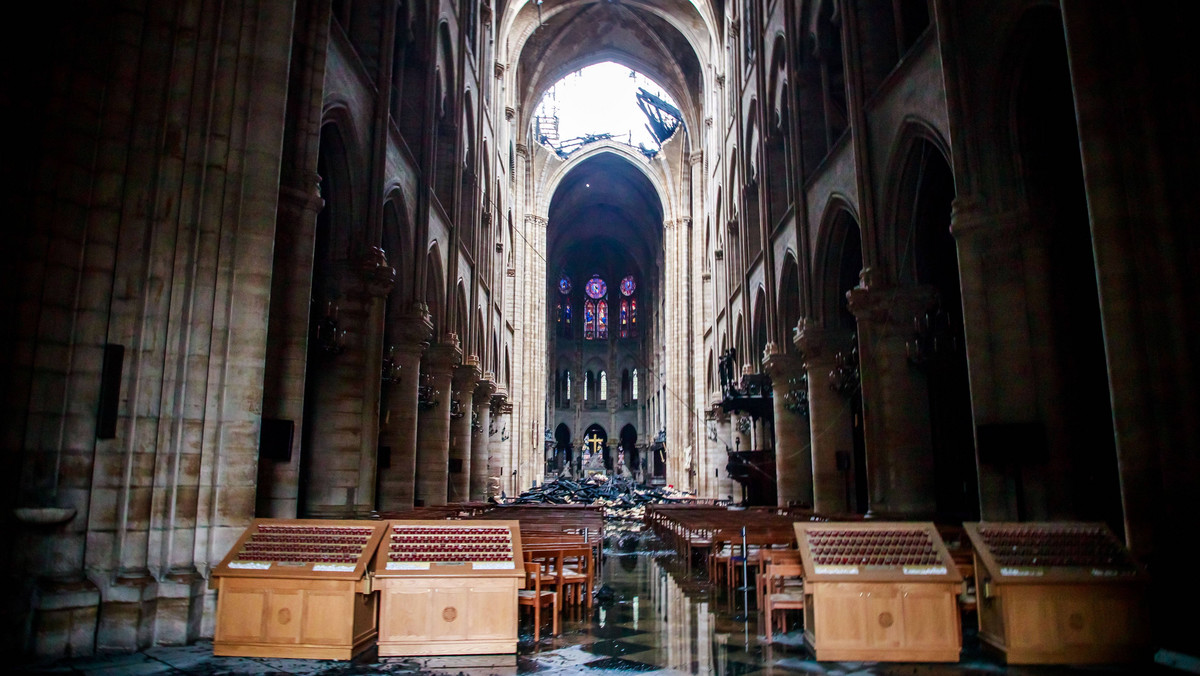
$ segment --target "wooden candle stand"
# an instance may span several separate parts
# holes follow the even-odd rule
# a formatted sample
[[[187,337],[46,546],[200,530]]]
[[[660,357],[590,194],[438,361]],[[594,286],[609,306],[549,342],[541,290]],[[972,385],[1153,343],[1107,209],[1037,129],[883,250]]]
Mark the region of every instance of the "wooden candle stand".
[[[961,650],[961,624],[957,601],[962,579],[933,523],[824,523],[795,523],[796,538],[804,568],[805,639],[819,661],[889,661],[958,662]]]
[[[982,523],[964,524],[974,549],[981,640],[1012,664],[1071,664],[1129,662],[1145,658],[1149,652],[1149,616],[1145,599],[1146,575],[1106,525],[1099,523]]]
[[[385,523],[377,521],[294,520],[255,519],[214,572],[209,584],[218,590],[216,623],[213,650],[219,656],[280,657],[347,660],[367,648],[376,635],[377,595],[373,593],[367,567],[383,535]]]
[[[405,656],[515,653],[517,641],[517,591],[525,584],[519,521],[389,521],[386,536],[375,557],[376,586],[381,593],[378,647],[380,656]]]

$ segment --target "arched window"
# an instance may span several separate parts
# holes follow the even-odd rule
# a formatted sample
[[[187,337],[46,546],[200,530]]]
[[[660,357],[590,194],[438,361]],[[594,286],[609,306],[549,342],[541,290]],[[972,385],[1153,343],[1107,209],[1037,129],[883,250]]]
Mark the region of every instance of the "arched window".
[[[569,297],[563,308],[563,312],[562,333],[563,337],[569,339],[573,338],[572,315],[572,307]]]
[[[583,390],[583,399],[586,403],[589,399],[589,396],[594,386],[593,374],[590,370],[585,372],[585,378]]]
[[[606,401],[607,397],[607,379],[605,371],[600,371],[599,376],[599,392],[598,401]]]
[[[639,397],[639,391],[638,372],[636,368],[632,372],[632,387],[631,385],[632,398],[635,402]],[[569,387],[569,381],[568,383],[568,389]]]
[[[632,400],[631,393],[630,374],[628,369],[623,369],[621,377],[621,398],[623,406],[629,406]]]
[[[630,300],[630,337],[637,337],[637,307],[636,298]]]
[[[605,300],[598,301],[597,318],[597,328],[596,337],[599,339],[607,339],[608,335],[608,306]]]
[[[596,330],[596,326],[595,307],[593,301],[589,300],[584,302],[584,339],[591,340],[595,338]]]
[[[636,300],[633,296],[636,289],[636,285],[633,275],[628,275],[622,279],[619,288],[622,297],[620,302],[619,317],[619,337],[628,338],[636,335],[633,322],[636,312]]]
[[[568,369],[565,373],[565,383],[564,392],[566,401],[570,402],[571,396],[571,375]]]

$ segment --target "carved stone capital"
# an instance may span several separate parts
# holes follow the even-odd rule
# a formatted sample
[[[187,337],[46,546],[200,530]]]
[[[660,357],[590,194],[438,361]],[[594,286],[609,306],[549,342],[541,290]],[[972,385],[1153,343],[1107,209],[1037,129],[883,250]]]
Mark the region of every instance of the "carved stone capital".
[[[504,407],[508,399],[508,391],[502,384],[496,384],[495,389],[491,396],[491,403],[494,414]]]
[[[427,349],[423,357],[423,363],[431,375],[452,375],[453,370],[461,360],[461,351],[456,343],[437,343]]]
[[[370,247],[366,253],[359,260],[359,272],[363,280],[365,288],[370,295],[378,297],[386,296],[391,290],[395,283],[396,273],[394,268],[388,264],[386,253],[380,247]]]
[[[936,288],[929,285],[878,289],[876,288],[857,287],[847,292],[850,310],[858,320],[894,330],[910,330],[914,317],[921,316],[937,305],[938,297]]]
[[[494,63],[494,76],[498,79],[503,78],[506,68],[505,64],[498,62]]]
[[[496,385],[493,380],[489,379],[486,373],[483,378],[477,380],[474,392],[474,400],[477,405],[482,404],[490,404],[491,397],[496,390]]]
[[[1016,209],[998,212],[988,210],[982,198],[970,196],[960,196],[953,201],[950,231],[957,241],[971,237],[1009,237],[1018,235],[1029,229],[1031,222],[1030,215],[1027,209]]]
[[[546,219],[540,216],[534,215],[526,215],[526,223],[533,226],[546,227],[547,223]]]
[[[764,371],[769,375],[774,383],[785,383],[790,379],[799,376],[803,369],[803,363],[799,356],[777,351],[765,356],[763,362]]]
[[[425,304],[415,304],[411,309],[397,320],[392,321],[387,332],[394,338],[399,349],[416,349],[423,350],[432,337],[434,328]]]
[[[281,185],[279,191],[281,199],[281,205],[286,204],[299,209],[317,213],[323,208],[325,203],[320,191],[320,176],[314,172],[307,172],[298,186]]]
[[[832,359],[837,352],[849,349],[852,342],[853,332],[842,329],[830,329],[810,318],[801,318],[797,325],[793,341],[805,362],[828,358]]]
[[[506,121],[512,121],[515,117],[515,108],[509,106],[505,108],[505,117]]]
[[[478,379],[480,375],[480,371],[477,364],[467,363],[463,363],[454,367],[453,378],[454,389],[461,392],[469,390]]]
[[[515,146],[515,151],[518,156],[524,159],[527,159],[529,155],[527,145],[518,142]]]

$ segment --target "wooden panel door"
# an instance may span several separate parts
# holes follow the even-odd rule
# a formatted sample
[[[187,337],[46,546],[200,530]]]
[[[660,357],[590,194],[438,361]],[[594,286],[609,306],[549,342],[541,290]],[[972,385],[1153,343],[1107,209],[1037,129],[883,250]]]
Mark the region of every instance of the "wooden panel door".
[[[353,628],[353,610],[352,595],[346,591],[334,590],[308,590],[305,594],[303,632],[301,638],[302,643],[314,645],[344,645],[350,641]]]
[[[304,598],[305,592],[301,590],[276,589],[269,592],[265,615],[265,637],[268,642],[277,644],[302,642],[302,630],[305,602]]]
[[[243,588],[231,583],[231,579],[223,579],[218,598],[218,609],[214,640],[218,642],[240,643],[261,641],[266,631],[264,624],[269,592],[261,588]]]
[[[903,629],[903,640],[905,645],[925,649],[948,648],[952,649],[960,646],[960,635],[959,616],[954,597],[943,585],[903,585],[900,591],[900,601],[904,618]]]
[[[1007,645],[1027,650],[1044,651],[1055,651],[1061,644],[1058,627],[1056,602],[1035,585],[1008,585],[1005,594],[1005,625],[1007,633]]]
[[[470,591],[470,613],[468,630],[472,638],[495,640],[511,639],[516,633],[514,623],[516,616],[516,591],[514,581],[506,579],[488,580]]]
[[[905,618],[902,610],[899,591],[894,584],[877,584],[865,593],[864,602],[867,641],[864,646],[874,649],[893,649],[901,647],[903,643]]]
[[[832,584],[820,584],[818,589],[814,589],[814,625],[813,632],[818,646],[823,649],[846,648],[860,648],[865,644],[866,636],[867,611],[865,600],[865,591],[860,585]]]
[[[434,640],[465,640],[469,635],[469,619],[474,602],[469,588],[463,585],[463,581],[455,580],[435,585],[430,596],[430,638]]]
[[[427,640],[431,637],[432,607],[429,589],[423,586],[417,586],[398,580],[387,580],[381,592],[380,630],[379,641],[383,642],[402,641]]]

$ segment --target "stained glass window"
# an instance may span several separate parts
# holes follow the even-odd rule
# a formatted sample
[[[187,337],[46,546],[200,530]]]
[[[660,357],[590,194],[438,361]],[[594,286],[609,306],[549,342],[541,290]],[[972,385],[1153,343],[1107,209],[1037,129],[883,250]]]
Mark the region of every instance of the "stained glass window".
[[[562,330],[564,338],[573,338],[572,315],[572,306],[569,300],[568,300],[563,309],[563,323]]]
[[[636,323],[637,319],[637,306],[636,299],[630,299],[630,336],[637,336],[637,327]]]
[[[635,400],[639,399],[638,394],[639,387],[638,378],[638,372],[636,368],[632,372],[632,398]]]
[[[608,335],[608,306],[605,300],[598,301],[597,318],[597,331],[596,335],[598,339],[607,339]]]
[[[632,295],[636,289],[636,285],[633,276],[631,275],[622,279],[620,286],[620,290],[623,295],[627,297]]]
[[[629,302],[625,299],[620,300],[619,319],[619,338],[629,338]]]
[[[599,395],[598,399],[604,402],[607,398],[607,379],[605,371],[600,371],[599,378]]]
[[[559,285],[559,289],[561,293],[565,295],[571,293],[572,285],[568,276],[564,275],[560,278]]]
[[[600,299],[606,296],[607,292],[607,288],[605,282],[597,275],[593,275],[586,285],[585,290],[588,296],[593,299]]]
[[[596,327],[595,308],[593,301],[589,300],[584,302],[584,339],[591,340],[595,338]]]

